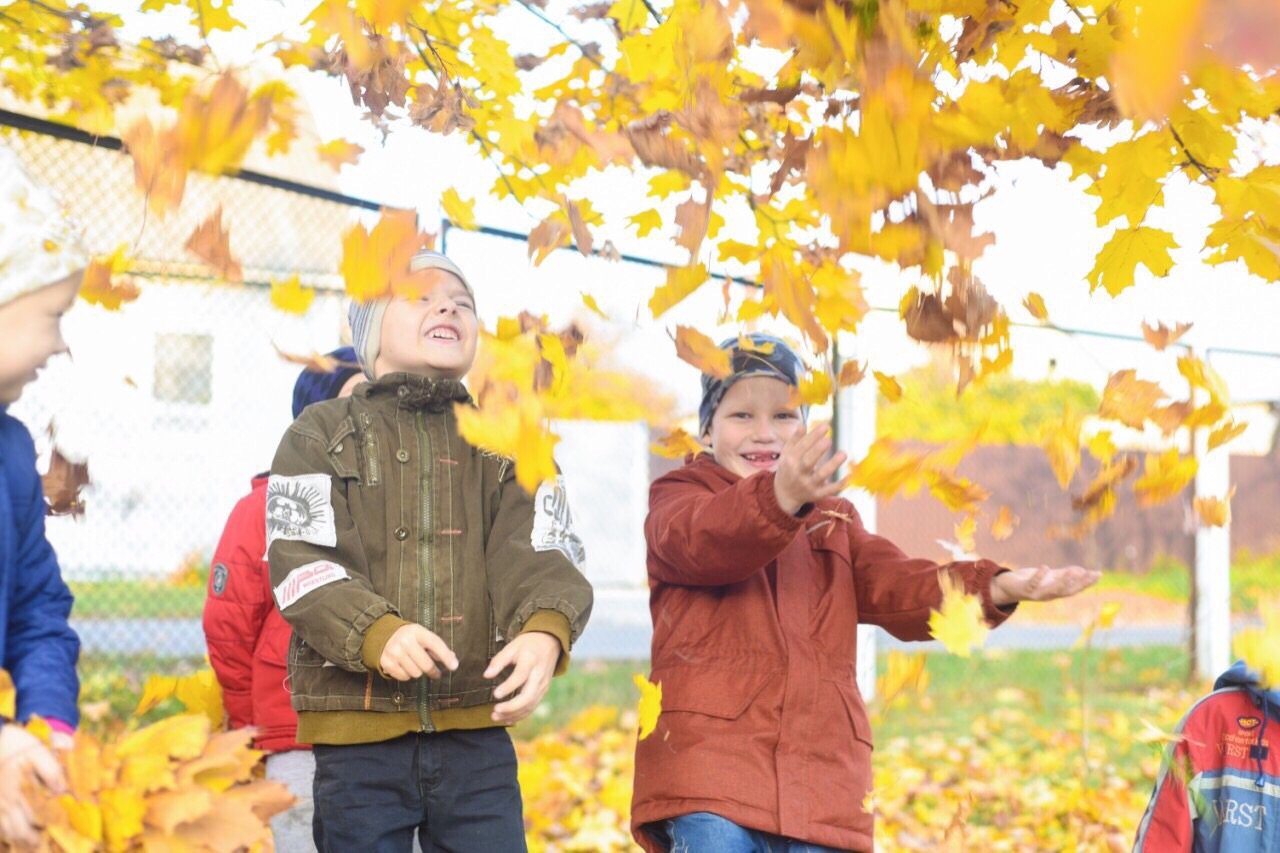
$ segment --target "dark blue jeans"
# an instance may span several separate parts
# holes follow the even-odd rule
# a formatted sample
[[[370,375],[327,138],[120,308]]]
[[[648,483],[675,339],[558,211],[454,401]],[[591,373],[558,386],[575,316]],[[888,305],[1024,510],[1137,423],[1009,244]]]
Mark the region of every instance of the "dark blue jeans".
[[[407,735],[388,741],[368,744],[314,747],[316,770],[314,780],[314,841],[320,853],[411,853],[416,830],[423,853],[525,853],[526,847],[515,751],[508,733],[502,727],[476,730]]]
[[[742,827],[727,819],[711,813],[701,812],[681,816],[661,822],[659,833],[665,833],[670,853],[842,853],[836,849],[788,838],[757,830]]]

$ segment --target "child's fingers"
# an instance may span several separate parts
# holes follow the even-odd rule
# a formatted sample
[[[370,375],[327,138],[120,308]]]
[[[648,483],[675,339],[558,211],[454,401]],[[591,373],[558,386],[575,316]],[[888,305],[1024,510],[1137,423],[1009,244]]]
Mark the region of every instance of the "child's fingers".
[[[30,756],[31,766],[39,780],[54,793],[61,793],[65,786],[63,772],[56,758],[48,749],[41,747]]]
[[[440,678],[440,673],[435,662],[425,650],[415,644],[410,643],[400,650],[399,661],[402,667],[411,678],[415,678],[425,675],[431,678]]]
[[[490,679],[495,678],[504,670],[513,663],[518,646],[514,645],[507,645],[494,656],[483,674],[483,678]]]
[[[517,722],[531,713],[545,692],[547,676],[540,666],[534,666],[530,671],[527,679],[517,694],[507,701],[494,706],[494,719],[507,724]]]
[[[451,671],[457,670],[458,662],[455,654],[439,636],[429,631],[424,631],[418,638],[422,648],[426,650],[435,660]]]
[[[847,459],[847,454],[841,450],[835,454],[819,467],[816,472],[817,478],[825,483],[830,481],[831,479]]]
[[[526,683],[533,666],[532,662],[524,657],[516,660],[515,666],[510,676],[494,689],[493,697],[497,700],[504,700]]]
[[[803,471],[813,471],[820,465],[823,459],[830,451],[832,447],[832,442],[829,435],[820,435],[805,451],[801,457],[801,463]]]

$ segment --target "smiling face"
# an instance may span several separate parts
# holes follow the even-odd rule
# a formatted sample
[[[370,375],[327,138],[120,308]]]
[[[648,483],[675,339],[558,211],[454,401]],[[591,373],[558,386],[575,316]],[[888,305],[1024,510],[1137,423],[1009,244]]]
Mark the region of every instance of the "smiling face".
[[[405,372],[439,378],[462,378],[470,368],[475,358],[478,324],[473,297],[462,282],[452,274],[435,268],[422,272],[430,286],[418,300],[395,299],[387,307],[382,323],[380,348],[376,359],[374,372],[377,377],[396,372]]]
[[[775,471],[784,445],[789,438],[805,428],[799,407],[793,403],[793,388],[784,381],[767,376],[748,376],[733,383],[728,389],[712,417],[708,438],[715,459],[720,465],[745,478],[760,471]]]
[[[18,297],[0,306],[0,406],[15,402],[25,386],[35,379],[39,370],[44,367],[50,357],[68,351],[61,333],[61,318],[73,304],[81,282],[82,272],[78,271],[59,281]]]

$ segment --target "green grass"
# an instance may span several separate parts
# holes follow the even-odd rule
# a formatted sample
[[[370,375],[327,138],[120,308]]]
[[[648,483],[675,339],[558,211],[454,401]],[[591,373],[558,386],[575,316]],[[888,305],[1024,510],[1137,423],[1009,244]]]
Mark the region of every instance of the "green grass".
[[[69,585],[75,598],[72,614],[72,618],[197,618],[201,616],[206,593],[205,586],[191,584],[179,585],[163,580],[136,581],[126,580],[70,582]]]
[[[1099,589],[1119,589],[1152,595],[1175,601],[1186,601],[1190,594],[1190,571],[1186,565],[1175,559],[1165,557],[1156,560],[1149,571],[1142,573],[1115,571],[1105,572],[1099,584]],[[1242,553],[1234,559],[1231,569],[1232,605],[1233,612],[1242,613],[1256,609],[1260,592],[1280,588],[1280,554],[1260,556]]]

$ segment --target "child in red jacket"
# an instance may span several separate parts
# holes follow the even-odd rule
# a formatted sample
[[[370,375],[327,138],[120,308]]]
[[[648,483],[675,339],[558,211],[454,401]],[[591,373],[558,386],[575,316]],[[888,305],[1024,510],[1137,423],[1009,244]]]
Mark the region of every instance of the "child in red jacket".
[[[837,498],[843,453],[832,455],[827,426],[805,427],[805,410],[792,401],[803,365],[780,339],[756,333],[744,349],[735,337],[721,345],[731,353],[732,374],[723,380],[704,375],[700,433],[710,449],[652,484],[646,530],[653,624],[652,681],[662,684],[663,706],[655,731],[637,746],[631,832],[648,852],[729,853],[872,850],[873,818],[863,805],[871,787],[871,731],[855,678],[857,624],[878,624],[900,639],[928,640],[930,611],[941,605],[940,575],[945,572],[980,600],[988,623],[1002,623],[1018,600],[1044,600],[1072,595],[1096,581],[1098,574],[1079,567],[1008,570],[986,560],[941,565],[909,557],[888,540],[866,531],[850,502]]]
[[[276,850],[289,851],[315,850],[312,835],[312,782],[315,762],[309,748],[296,742],[297,715],[291,706],[287,675],[287,654],[291,629],[275,606],[266,558],[266,472],[253,478],[252,491],[238,502],[227,522],[213,558],[203,620],[210,661],[223,691],[225,706],[231,728],[257,727],[256,747],[267,751],[267,777],[286,784],[299,802],[293,808],[271,819]],[[295,420],[310,403],[346,396],[363,379],[354,350],[346,346],[329,354],[339,366],[331,373],[304,370],[294,386],[293,413]]]

